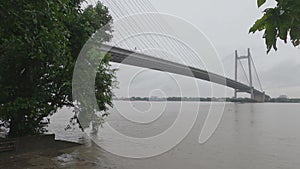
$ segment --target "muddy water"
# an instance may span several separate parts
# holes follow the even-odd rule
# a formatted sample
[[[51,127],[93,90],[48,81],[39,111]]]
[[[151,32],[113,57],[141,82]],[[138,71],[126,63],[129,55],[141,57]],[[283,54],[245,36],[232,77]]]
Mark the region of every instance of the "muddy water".
[[[209,103],[183,102],[182,104],[199,104],[199,113],[194,126],[185,139],[169,151],[155,157],[143,159],[133,159],[121,157],[110,153],[93,144],[66,150],[64,155],[55,158],[61,161],[60,166],[67,168],[71,168],[79,164],[84,168],[105,168],[128,169],[193,169],[197,168],[202,169],[273,169],[298,169],[300,165],[300,104],[237,104],[229,103],[225,105],[224,114],[221,122],[215,134],[204,144],[198,144],[199,135],[209,108]],[[119,103],[118,108],[110,110],[111,115],[107,121],[113,128],[123,134],[131,137],[142,138],[154,136],[161,133],[172,125],[178,114],[175,110],[180,107],[181,103],[177,102],[166,103],[158,102],[151,104],[148,102]],[[50,131],[56,133],[57,138],[74,141],[89,141],[80,130],[66,131],[64,129],[68,120],[72,113],[71,110],[64,109],[52,117],[52,122],[49,127]],[[157,107],[162,106],[166,106],[163,113],[154,122],[147,124],[141,124],[133,123],[124,118],[124,114],[119,114],[120,111],[132,111],[124,109],[124,104],[132,104],[135,109],[141,112],[152,112],[147,110]],[[101,139],[101,144],[112,144],[121,149],[127,145],[114,138],[103,127],[98,134]],[[81,161],[88,161],[89,165],[84,166]],[[189,108],[185,108],[182,112],[190,113]],[[145,152],[149,147],[144,145]]]

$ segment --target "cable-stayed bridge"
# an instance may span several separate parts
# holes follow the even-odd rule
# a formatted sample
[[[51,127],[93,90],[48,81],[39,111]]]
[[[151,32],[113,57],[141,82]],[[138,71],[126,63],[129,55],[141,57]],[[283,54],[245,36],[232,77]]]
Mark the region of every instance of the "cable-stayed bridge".
[[[219,74],[212,72],[206,70],[202,60],[196,52],[192,50],[186,45],[175,38],[177,32],[174,32],[172,28],[166,22],[163,17],[159,17],[159,15],[155,9],[148,0],[102,0],[102,3],[107,6],[114,20],[113,28],[114,28],[113,38],[111,42],[102,45],[100,50],[108,53],[112,56],[110,61],[114,62],[161,71],[192,77],[208,81],[229,87],[235,89],[235,98],[238,92],[250,93],[252,99],[261,103],[270,98],[263,91],[255,66],[249,51],[247,56],[238,56],[236,52],[235,73],[235,80],[231,79]],[[247,78],[248,84],[238,82],[237,72],[238,72],[237,66],[241,59],[248,59],[249,79]],[[253,84],[252,72],[255,71],[255,76],[259,82],[259,89],[255,88]],[[242,67],[243,73],[247,74],[243,66]]]

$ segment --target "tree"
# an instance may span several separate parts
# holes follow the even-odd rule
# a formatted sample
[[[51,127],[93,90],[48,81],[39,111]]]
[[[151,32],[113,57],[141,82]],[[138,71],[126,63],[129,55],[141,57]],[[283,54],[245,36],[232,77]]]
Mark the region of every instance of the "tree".
[[[97,30],[106,25],[101,42],[109,41],[112,35],[111,24],[112,20],[107,8],[98,2],[96,6],[89,6],[83,9],[82,6],[83,0],[64,0],[60,1],[54,0],[41,1],[31,0],[7,0],[0,3],[0,18],[1,16],[0,38],[0,124],[10,128],[9,136],[13,137],[18,136],[31,135],[43,133],[49,121],[45,121],[49,115],[51,115],[64,106],[74,107],[74,102],[72,99],[72,78],[74,66],[79,53],[85,43]],[[97,92],[97,102],[101,110],[105,111],[112,105],[111,101],[112,95],[111,89],[113,85],[114,71],[109,68],[109,56],[105,56],[106,59],[102,60],[98,68],[96,84]]]
[[[272,48],[277,50],[277,39],[282,39],[286,44],[289,38],[291,42],[295,47],[300,45],[300,0],[276,0],[277,4],[274,8],[268,8],[264,10],[264,14],[262,18],[258,19],[252,27],[251,27],[249,32],[255,33],[257,31],[264,31],[263,37],[265,41],[268,53]],[[257,0],[258,7],[261,7],[267,0]]]

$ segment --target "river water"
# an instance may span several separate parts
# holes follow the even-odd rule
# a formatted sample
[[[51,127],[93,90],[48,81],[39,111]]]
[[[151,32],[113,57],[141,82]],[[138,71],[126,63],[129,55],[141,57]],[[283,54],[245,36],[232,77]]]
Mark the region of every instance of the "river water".
[[[107,120],[111,127],[127,136],[138,138],[143,138],[155,136],[163,132],[171,126],[177,118],[179,109],[188,116],[195,110],[191,107],[200,106],[197,110],[199,114],[193,127],[186,137],[181,142],[165,153],[150,158],[138,159],[127,158],[119,156],[106,151],[94,144],[78,148],[74,148],[71,153],[75,154],[83,158],[88,158],[98,164],[97,168],[134,169],[208,169],[298,169],[300,166],[300,104],[282,104],[276,103],[250,104],[226,103],[225,105],[223,117],[214,135],[204,144],[199,144],[198,139],[211,103],[187,102],[136,102],[116,101],[116,107],[110,110],[111,115]],[[49,127],[50,131],[56,133],[57,139],[61,139],[75,141],[80,141],[85,140],[87,136],[77,129],[69,131],[64,130],[68,120],[72,113],[71,109],[64,109],[55,114],[51,119],[52,123]],[[161,112],[153,122],[145,124],[132,123],[128,119],[124,118],[124,114],[127,115],[132,111],[125,106],[131,105],[138,112],[150,113]],[[101,145],[112,145],[121,150],[126,144],[111,136],[104,127],[99,131],[98,135],[100,139]],[[146,145],[139,145],[144,147],[144,151],[149,151],[150,147]]]

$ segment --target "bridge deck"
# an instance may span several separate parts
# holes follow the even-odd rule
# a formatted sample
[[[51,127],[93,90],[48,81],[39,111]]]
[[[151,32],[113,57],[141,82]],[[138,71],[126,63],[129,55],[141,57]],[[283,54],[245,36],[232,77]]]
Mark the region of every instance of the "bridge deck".
[[[100,49],[102,52],[106,52],[111,55],[111,61],[113,62],[125,64],[135,66],[147,68],[155,70],[168,72],[195,78],[204,80],[230,87],[231,88],[236,89],[241,92],[245,92],[250,93],[251,88],[249,86],[226,77],[213,73],[207,71],[192,67],[158,58],[148,55],[120,48],[107,45],[102,45]],[[254,94],[259,95],[263,95],[264,93],[254,88]],[[268,97],[270,96],[266,96],[266,98]]]

